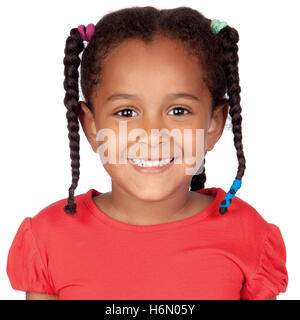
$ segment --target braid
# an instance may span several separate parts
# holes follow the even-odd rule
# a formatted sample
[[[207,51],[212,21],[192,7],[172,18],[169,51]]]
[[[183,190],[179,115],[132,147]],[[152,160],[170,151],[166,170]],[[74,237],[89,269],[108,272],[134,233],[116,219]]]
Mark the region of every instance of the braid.
[[[238,167],[237,174],[235,179],[241,180],[244,174],[246,166],[246,162],[243,149],[242,138],[242,121],[240,101],[240,95],[241,89],[239,83],[238,60],[239,62],[238,53],[238,48],[237,43],[239,40],[239,36],[237,31],[233,28],[227,26],[219,32],[219,36],[223,47],[224,53],[224,68],[226,76],[227,88],[227,92],[229,100],[229,107],[230,105],[229,113],[231,117],[232,121],[232,129],[234,136],[234,143],[238,160]],[[222,215],[227,212],[227,207],[220,207],[219,211]],[[230,193],[233,194],[237,191],[230,187]],[[222,204],[224,204],[227,202],[223,199]],[[231,195],[230,200],[231,204],[231,202]]]
[[[70,35],[67,39],[64,53],[65,55],[63,62],[65,66],[64,72],[65,78],[63,84],[66,92],[64,100],[64,103],[67,109],[66,116],[68,123],[68,133],[70,152],[71,163],[72,181],[71,185],[68,191],[68,198],[67,203],[64,208],[65,213],[71,214],[76,213],[76,204],[74,201],[74,191],[78,183],[80,173],[79,169],[80,165],[80,158],[79,151],[80,143],[78,115],[80,106],[79,101],[78,76],[79,76],[78,69],[80,62],[79,54],[83,51],[84,47],[83,41],[77,28],[75,28],[70,31]]]
[[[203,170],[201,174],[195,175],[192,178],[190,187],[192,188],[189,190],[194,191],[199,190],[204,188],[206,180],[205,167],[205,159],[204,157],[203,164]]]

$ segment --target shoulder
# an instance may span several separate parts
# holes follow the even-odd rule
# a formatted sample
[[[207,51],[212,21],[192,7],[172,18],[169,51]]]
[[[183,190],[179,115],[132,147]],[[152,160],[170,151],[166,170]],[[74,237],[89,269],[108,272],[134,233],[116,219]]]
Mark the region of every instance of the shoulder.
[[[254,256],[258,255],[261,251],[267,238],[270,233],[279,230],[273,230],[279,228],[265,219],[262,212],[253,205],[249,203],[241,196],[236,195],[232,200],[232,202],[226,214],[222,215],[216,210],[218,215],[219,227],[226,232],[228,238],[235,243],[238,250],[248,251],[251,256],[252,252]],[[226,193],[222,188],[221,191],[221,202]]]
[[[267,233],[270,227],[270,222],[266,221],[261,212],[255,207],[249,203],[243,198],[239,196],[235,196],[233,199],[228,211],[224,216],[227,220],[241,230],[240,231],[246,234],[250,232],[255,238],[262,236]],[[224,197],[227,193],[223,190]]]
[[[221,222],[223,231],[224,229],[231,235],[230,238],[237,244],[236,248],[240,251],[238,252],[244,251],[249,258],[252,257],[254,261],[268,245],[272,243],[279,251],[283,251],[284,245],[282,234],[278,226],[264,219],[261,212],[260,212],[241,197],[235,196],[232,200],[232,202],[227,213],[219,218]],[[226,195],[225,190],[223,195]]]
[[[31,226],[33,233],[42,238],[44,238],[48,235],[53,235],[54,233],[58,235],[66,231],[69,226],[71,228],[83,222],[86,217],[87,208],[84,199],[87,195],[89,191],[81,194],[75,195],[74,199],[77,206],[76,210],[76,214],[73,215],[65,213],[64,207],[67,203],[67,197],[63,198],[51,203],[44,207],[37,213],[34,216],[30,217]]]

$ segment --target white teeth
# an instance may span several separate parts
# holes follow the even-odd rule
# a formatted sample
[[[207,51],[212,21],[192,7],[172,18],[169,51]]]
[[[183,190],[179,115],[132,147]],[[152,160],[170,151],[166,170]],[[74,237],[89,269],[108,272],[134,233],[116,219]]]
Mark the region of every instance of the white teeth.
[[[166,165],[170,163],[173,158],[169,158],[171,159],[164,159],[160,161],[158,160],[152,160],[154,161],[135,159],[129,159],[132,163],[141,167],[161,167]]]

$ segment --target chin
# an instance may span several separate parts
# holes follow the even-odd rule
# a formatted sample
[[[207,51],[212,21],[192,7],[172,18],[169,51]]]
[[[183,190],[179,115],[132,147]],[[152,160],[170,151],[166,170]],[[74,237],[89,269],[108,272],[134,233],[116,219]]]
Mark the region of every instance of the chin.
[[[165,189],[167,188],[148,188],[144,186],[144,187],[137,190],[135,190],[132,192],[131,192],[133,196],[134,196],[138,199],[145,201],[160,201],[164,199],[170,194],[171,190],[169,191]]]

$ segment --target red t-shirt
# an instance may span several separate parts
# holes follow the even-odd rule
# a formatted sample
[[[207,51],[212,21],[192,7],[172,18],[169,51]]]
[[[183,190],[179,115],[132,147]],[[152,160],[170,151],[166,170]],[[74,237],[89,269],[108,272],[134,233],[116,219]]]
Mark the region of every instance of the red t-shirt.
[[[7,272],[12,288],[18,290],[60,295],[60,299],[92,299],[107,300],[114,299],[125,300],[140,299],[200,300],[237,299],[265,299],[286,291],[288,276],[286,266],[286,249],[280,230],[276,225],[266,222],[254,208],[238,197],[234,197],[226,215],[219,214],[218,207],[226,193],[222,188],[206,188],[196,192],[214,196],[215,200],[205,209],[190,217],[167,223],[151,225],[133,225],[113,219],[98,208],[93,201],[92,197],[101,193],[94,189],[75,196],[77,211],[74,217],[62,211],[67,199],[59,200],[46,207],[33,217],[26,217],[19,227],[9,251],[7,263]]]

